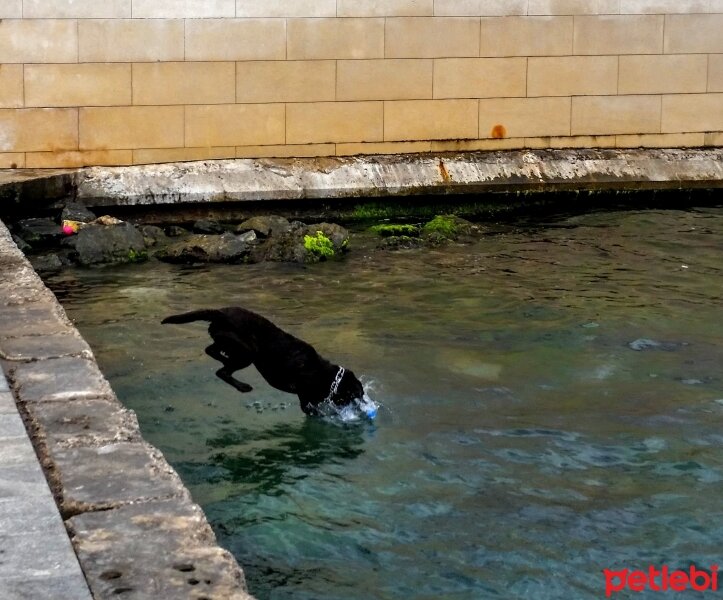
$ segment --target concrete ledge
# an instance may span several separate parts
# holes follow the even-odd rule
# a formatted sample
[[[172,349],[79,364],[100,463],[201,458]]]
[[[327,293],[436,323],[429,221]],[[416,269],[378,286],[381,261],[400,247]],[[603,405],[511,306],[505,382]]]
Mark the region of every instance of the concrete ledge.
[[[11,385],[0,391],[0,426],[6,435],[0,437],[0,454],[9,461],[0,478],[0,517],[14,507],[13,498],[42,494],[42,489],[27,477],[40,470],[39,460],[73,541],[73,546],[93,597],[142,599],[210,597],[239,600],[249,600],[242,571],[231,554],[219,547],[201,509],[191,501],[189,492],[160,452],[142,439],[135,414],[122,406],[100,371],[89,347],[67,318],[63,310],[13,242],[5,226],[0,222],[0,363]],[[85,598],[76,581],[61,577],[62,571],[47,576],[44,587],[38,578],[10,583],[32,598]],[[28,442],[26,427],[37,453],[13,469]],[[40,555],[53,549],[33,547],[29,552]],[[18,418],[13,395],[25,423]],[[0,386],[6,381],[0,373]]]
[[[237,160],[110,168],[90,168],[77,173],[76,192],[78,199],[90,205],[126,205],[204,202],[348,198],[374,198],[416,195],[503,193],[526,191],[544,192],[577,189],[665,189],[687,187],[721,187],[723,180],[723,149],[699,150],[553,150],[422,155],[400,155],[342,158]]]
[[[65,197],[74,197],[90,206],[137,206],[167,204],[235,202],[279,200],[367,198],[456,194],[509,194],[579,190],[662,190],[692,188],[720,188],[723,184],[723,148],[702,149],[587,149],[543,150],[368,156],[340,158],[244,159],[194,162],[122,167],[98,167],[61,171],[0,171],[0,209],[7,213],[22,205],[25,210]]]

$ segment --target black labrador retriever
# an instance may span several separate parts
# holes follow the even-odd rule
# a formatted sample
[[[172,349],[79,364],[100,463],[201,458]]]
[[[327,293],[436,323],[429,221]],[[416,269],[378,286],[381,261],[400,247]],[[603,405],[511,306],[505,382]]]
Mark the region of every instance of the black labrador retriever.
[[[302,411],[310,415],[319,414],[319,404],[330,403],[342,407],[361,400],[364,395],[363,387],[352,371],[331,363],[319,355],[311,345],[283,331],[267,319],[251,311],[238,307],[228,307],[219,309],[204,309],[166,317],[161,323],[179,324],[200,321],[210,321],[209,333],[214,342],[204,350],[208,355],[222,363],[223,367],[215,373],[218,377],[242,393],[252,391],[252,386],[233,377],[233,373],[253,364],[270,385],[284,392],[298,394]]]

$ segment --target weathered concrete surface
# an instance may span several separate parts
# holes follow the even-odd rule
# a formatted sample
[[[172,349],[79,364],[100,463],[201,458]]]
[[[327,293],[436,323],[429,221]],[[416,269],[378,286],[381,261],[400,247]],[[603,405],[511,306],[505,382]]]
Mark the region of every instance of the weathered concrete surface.
[[[4,375],[0,371],[0,596],[3,600],[72,598],[79,600],[91,600],[91,596],[54,500]]]
[[[248,600],[243,573],[232,556],[217,546],[214,536],[202,512],[160,452],[142,440],[135,414],[122,406],[98,368],[92,352],[12,240],[6,228],[0,222],[0,363],[8,378],[0,377],[0,598],[11,600],[23,598],[84,600],[122,597],[136,600],[197,598]],[[71,545],[62,518],[73,535]]]
[[[224,160],[123,167],[93,167],[75,170],[19,171],[0,171],[0,215],[45,206],[57,199],[71,197],[89,206],[142,205],[244,201],[310,199],[377,198],[400,196],[564,191],[568,190],[716,188],[723,186],[723,148],[699,149],[568,149],[319,158]]]
[[[77,199],[92,206],[237,201],[282,200],[309,198],[383,197],[405,195],[420,195],[614,188],[663,189],[686,187],[721,187],[723,183],[723,148],[692,150],[553,150],[444,154],[400,155],[342,158],[231,160],[112,168],[98,167],[78,171],[75,181]]]

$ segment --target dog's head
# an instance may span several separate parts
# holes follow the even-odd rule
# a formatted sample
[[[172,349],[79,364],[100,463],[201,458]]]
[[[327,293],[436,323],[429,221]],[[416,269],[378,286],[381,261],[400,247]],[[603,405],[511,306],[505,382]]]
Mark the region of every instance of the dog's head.
[[[351,370],[345,370],[334,395],[332,401],[338,405],[344,405],[352,403],[355,400],[361,400],[364,395],[364,390],[362,384],[357,378]]]

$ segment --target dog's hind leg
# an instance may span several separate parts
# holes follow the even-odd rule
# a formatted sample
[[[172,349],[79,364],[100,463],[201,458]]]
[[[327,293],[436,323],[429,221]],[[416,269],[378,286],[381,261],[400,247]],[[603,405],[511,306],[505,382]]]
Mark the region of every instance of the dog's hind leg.
[[[238,380],[233,377],[233,373],[238,369],[228,366],[224,366],[216,372],[216,376],[236,389],[240,392],[245,393],[253,390],[252,386],[244,382]]]

